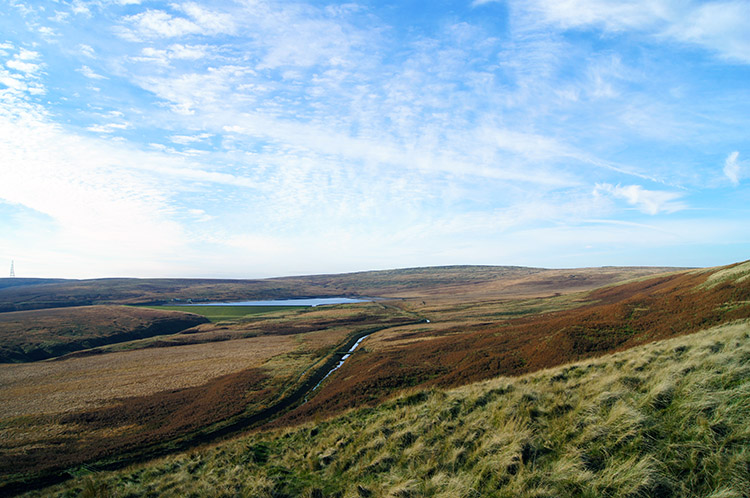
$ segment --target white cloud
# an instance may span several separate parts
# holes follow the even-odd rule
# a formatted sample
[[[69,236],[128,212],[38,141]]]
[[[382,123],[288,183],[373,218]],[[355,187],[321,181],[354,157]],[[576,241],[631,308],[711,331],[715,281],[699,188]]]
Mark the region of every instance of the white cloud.
[[[216,217],[209,214],[203,209],[198,209],[192,208],[194,209],[187,209],[189,214],[195,221],[200,222],[206,222],[214,220]]]
[[[108,123],[106,124],[101,124],[89,126],[87,129],[88,130],[96,133],[109,134],[113,133],[119,130],[123,130],[127,129],[131,127],[131,123]]]
[[[37,29],[40,34],[45,38],[49,40],[58,36],[58,34],[55,30],[50,27],[46,26],[42,26]]]
[[[73,13],[86,16],[87,17],[91,17],[91,12],[87,4],[80,0],[74,0],[73,4],[71,9]]]
[[[14,57],[14,58],[6,62],[7,67],[20,72],[30,75],[37,73],[43,65],[27,61],[33,61],[39,59],[39,53],[22,48],[19,51]]]
[[[669,15],[672,8],[668,0],[628,0],[615,2],[606,0],[533,0],[527,3],[530,9],[549,22],[553,22],[565,28],[570,28],[594,24],[613,31],[620,31],[626,29],[639,29],[654,25]]]
[[[747,22],[750,17],[750,1],[719,1],[702,4],[693,9],[689,10],[683,18],[679,19],[664,32],[668,35],[682,41],[697,44],[716,51],[724,57],[728,59],[750,64],[750,29]]]
[[[513,5],[519,10],[532,12],[535,18],[558,25],[565,29],[592,26],[600,27],[608,31],[617,32],[628,30],[640,31],[659,37],[698,45],[718,53],[723,57],[745,63],[750,63],[750,32],[747,28],[747,21],[750,17],[750,2],[739,0],[704,2],[672,0],[630,0],[614,2],[607,0],[516,0]]]
[[[196,135],[174,135],[169,137],[172,142],[183,145],[187,145],[193,143],[206,141],[205,140],[212,137],[212,135],[207,133],[203,133]]]
[[[234,20],[231,15],[207,10],[194,3],[190,2],[185,4],[173,4],[172,7],[185,13],[189,18],[174,16],[164,11],[149,9],[140,13],[125,17],[122,21],[131,28],[123,27],[120,34],[128,39],[138,41],[142,38],[172,38],[190,35],[203,35],[232,34],[236,29]]]
[[[99,74],[94,71],[88,66],[85,65],[80,67],[77,71],[79,72],[84,76],[90,79],[96,79],[100,80],[103,79],[107,79],[106,77]]]
[[[231,14],[212,11],[205,8],[194,2],[182,2],[172,4],[172,7],[185,13],[191,18],[208,33],[215,34],[233,34],[236,29],[236,25],[235,20]]]
[[[648,190],[639,185],[631,185],[623,186],[604,183],[602,184],[597,184],[594,191],[595,197],[604,194],[608,194],[615,198],[623,199],[629,204],[643,212],[651,215],[655,215],[662,212],[671,213],[682,210],[687,208],[687,205],[678,200],[683,196],[681,193],[657,190]]]
[[[726,176],[731,182],[735,186],[739,185],[740,179],[740,167],[737,160],[738,160],[739,152],[735,151],[728,155],[725,161],[723,171]]]
[[[134,174],[129,164],[136,163],[147,169],[152,162],[166,163],[165,159],[150,158],[124,145],[67,134],[59,126],[49,123],[45,115],[37,107],[19,102],[5,102],[10,105],[0,107],[0,157],[4,158],[0,171],[0,199],[44,214],[54,221],[54,230],[40,232],[33,242],[33,250],[42,250],[48,259],[61,266],[74,259],[90,259],[94,265],[101,264],[132,274],[134,269],[158,258],[165,260],[173,256],[184,242],[182,229],[170,219],[170,208],[167,202],[169,192],[154,175]]]
[[[29,63],[18,59],[14,59],[7,62],[6,66],[17,71],[25,73],[30,74],[37,72],[40,68],[39,64]]]
[[[146,37],[177,37],[192,34],[197,34],[202,32],[201,28],[193,22],[187,19],[179,17],[174,17],[163,11],[155,10],[148,10],[141,13],[126,17],[125,22],[133,26],[135,30],[124,32],[132,38],[138,39],[138,35]]]
[[[136,57],[132,57],[132,61],[151,62],[166,66],[173,60],[197,60],[205,58],[210,54],[210,47],[206,45],[190,45],[174,44],[165,49],[159,49],[152,47],[146,47],[142,49],[141,56]]]
[[[80,53],[85,56],[90,58],[94,58],[96,54],[94,49],[90,46],[85,44],[82,44],[78,46]]]
[[[7,87],[6,89],[0,89],[0,98],[6,92],[13,96],[30,95],[43,95],[46,91],[40,79],[44,65],[41,63],[29,62],[39,58],[39,53],[22,48],[19,52],[14,55],[12,59],[6,61],[5,66],[0,65],[0,83]]]
[[[213,106],[231,98],[232,92],[236,85],[242,82],[242,78],[253,70],[240,66],[228,65],[214,68],[210,67],[203,73],[186,73],[164,77],[152,76],[138,79],[137,83],[142,87],[169,102],[174,110],[180,114],[190,115],[194,112],[196,107],[204,106],[204,111]]]
[[[40,58],[40,54],[37,52],[22,48],[17,56],[17,59],[24,60],[35,60],[39,58]]]
[[[204,45],[190,45],[174,44],[169,47],[168,52],[170,58],[188,60],[195,60],[203,58],[208,54],[208,47]]]

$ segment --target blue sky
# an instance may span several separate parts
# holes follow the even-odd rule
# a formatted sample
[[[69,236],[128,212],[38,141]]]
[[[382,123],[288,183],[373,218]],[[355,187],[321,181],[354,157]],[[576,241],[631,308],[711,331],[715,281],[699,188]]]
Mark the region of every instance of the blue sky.
[[[259,277],[452,264],[483,264],[567,267],[614,265],[712,266],[750,259],[750,1],[637,0],[614,2],[599,0],[280,2],[261,0],[194,2],[87,0],[31,2],[0,0],[0,263],[14,261],[17,276],[96,277],[112,276]]]

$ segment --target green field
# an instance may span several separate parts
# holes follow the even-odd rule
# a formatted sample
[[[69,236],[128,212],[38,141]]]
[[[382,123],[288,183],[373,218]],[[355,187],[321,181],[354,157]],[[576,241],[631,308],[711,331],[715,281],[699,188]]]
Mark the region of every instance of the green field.
[[[257,306],[227,305],[217,306],[181,305],[179,306],[154,306],[149,308],[160,310],[177,311],[197,314],[205,317],[214,322],[240,319],[256,315],[309,308],[308,306]]]

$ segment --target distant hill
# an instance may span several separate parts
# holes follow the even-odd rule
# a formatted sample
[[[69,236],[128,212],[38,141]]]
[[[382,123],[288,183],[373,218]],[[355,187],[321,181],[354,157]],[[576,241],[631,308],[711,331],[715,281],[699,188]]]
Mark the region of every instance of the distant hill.
[[[619,281],[676,270],[675,268],[625,267],[592,268],[569,270],[554,270],[534,268],[491,266],[451,266],[352,273],[348,274],[289,277],[258,280],[160,279],[113,278],[86,280],[24,279],[2,279],[0,286],[0,312],[75,306],[110,304],[143,304],[168,303],[174,300],[211,301],[258,300],[310,297],[355,296],[402,298],[418,297],[451,298],[462,297],[469,301],[488,297],[507,297],[532,296],[588,290]]]
[[[0,278],[0,289],[30,285],[34,285],[52,283],[61,283],[67,281],[64,279],[56,279],[34,278]]]

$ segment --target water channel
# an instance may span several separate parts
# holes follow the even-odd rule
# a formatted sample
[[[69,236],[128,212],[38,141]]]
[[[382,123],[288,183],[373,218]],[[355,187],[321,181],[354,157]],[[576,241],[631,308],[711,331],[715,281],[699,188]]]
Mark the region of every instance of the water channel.
[[[368,334],[359,338],[351,347],[340,359],[337,365],[336,365],[314,386],[312,390],[310,390],[310,394],[314,392],[323,382],[329,376],[334,372],[343,366],[345,362],[359,345],[362,341],[372,334]],[[307,402],[307,397],[306,395],[305,402]]]

